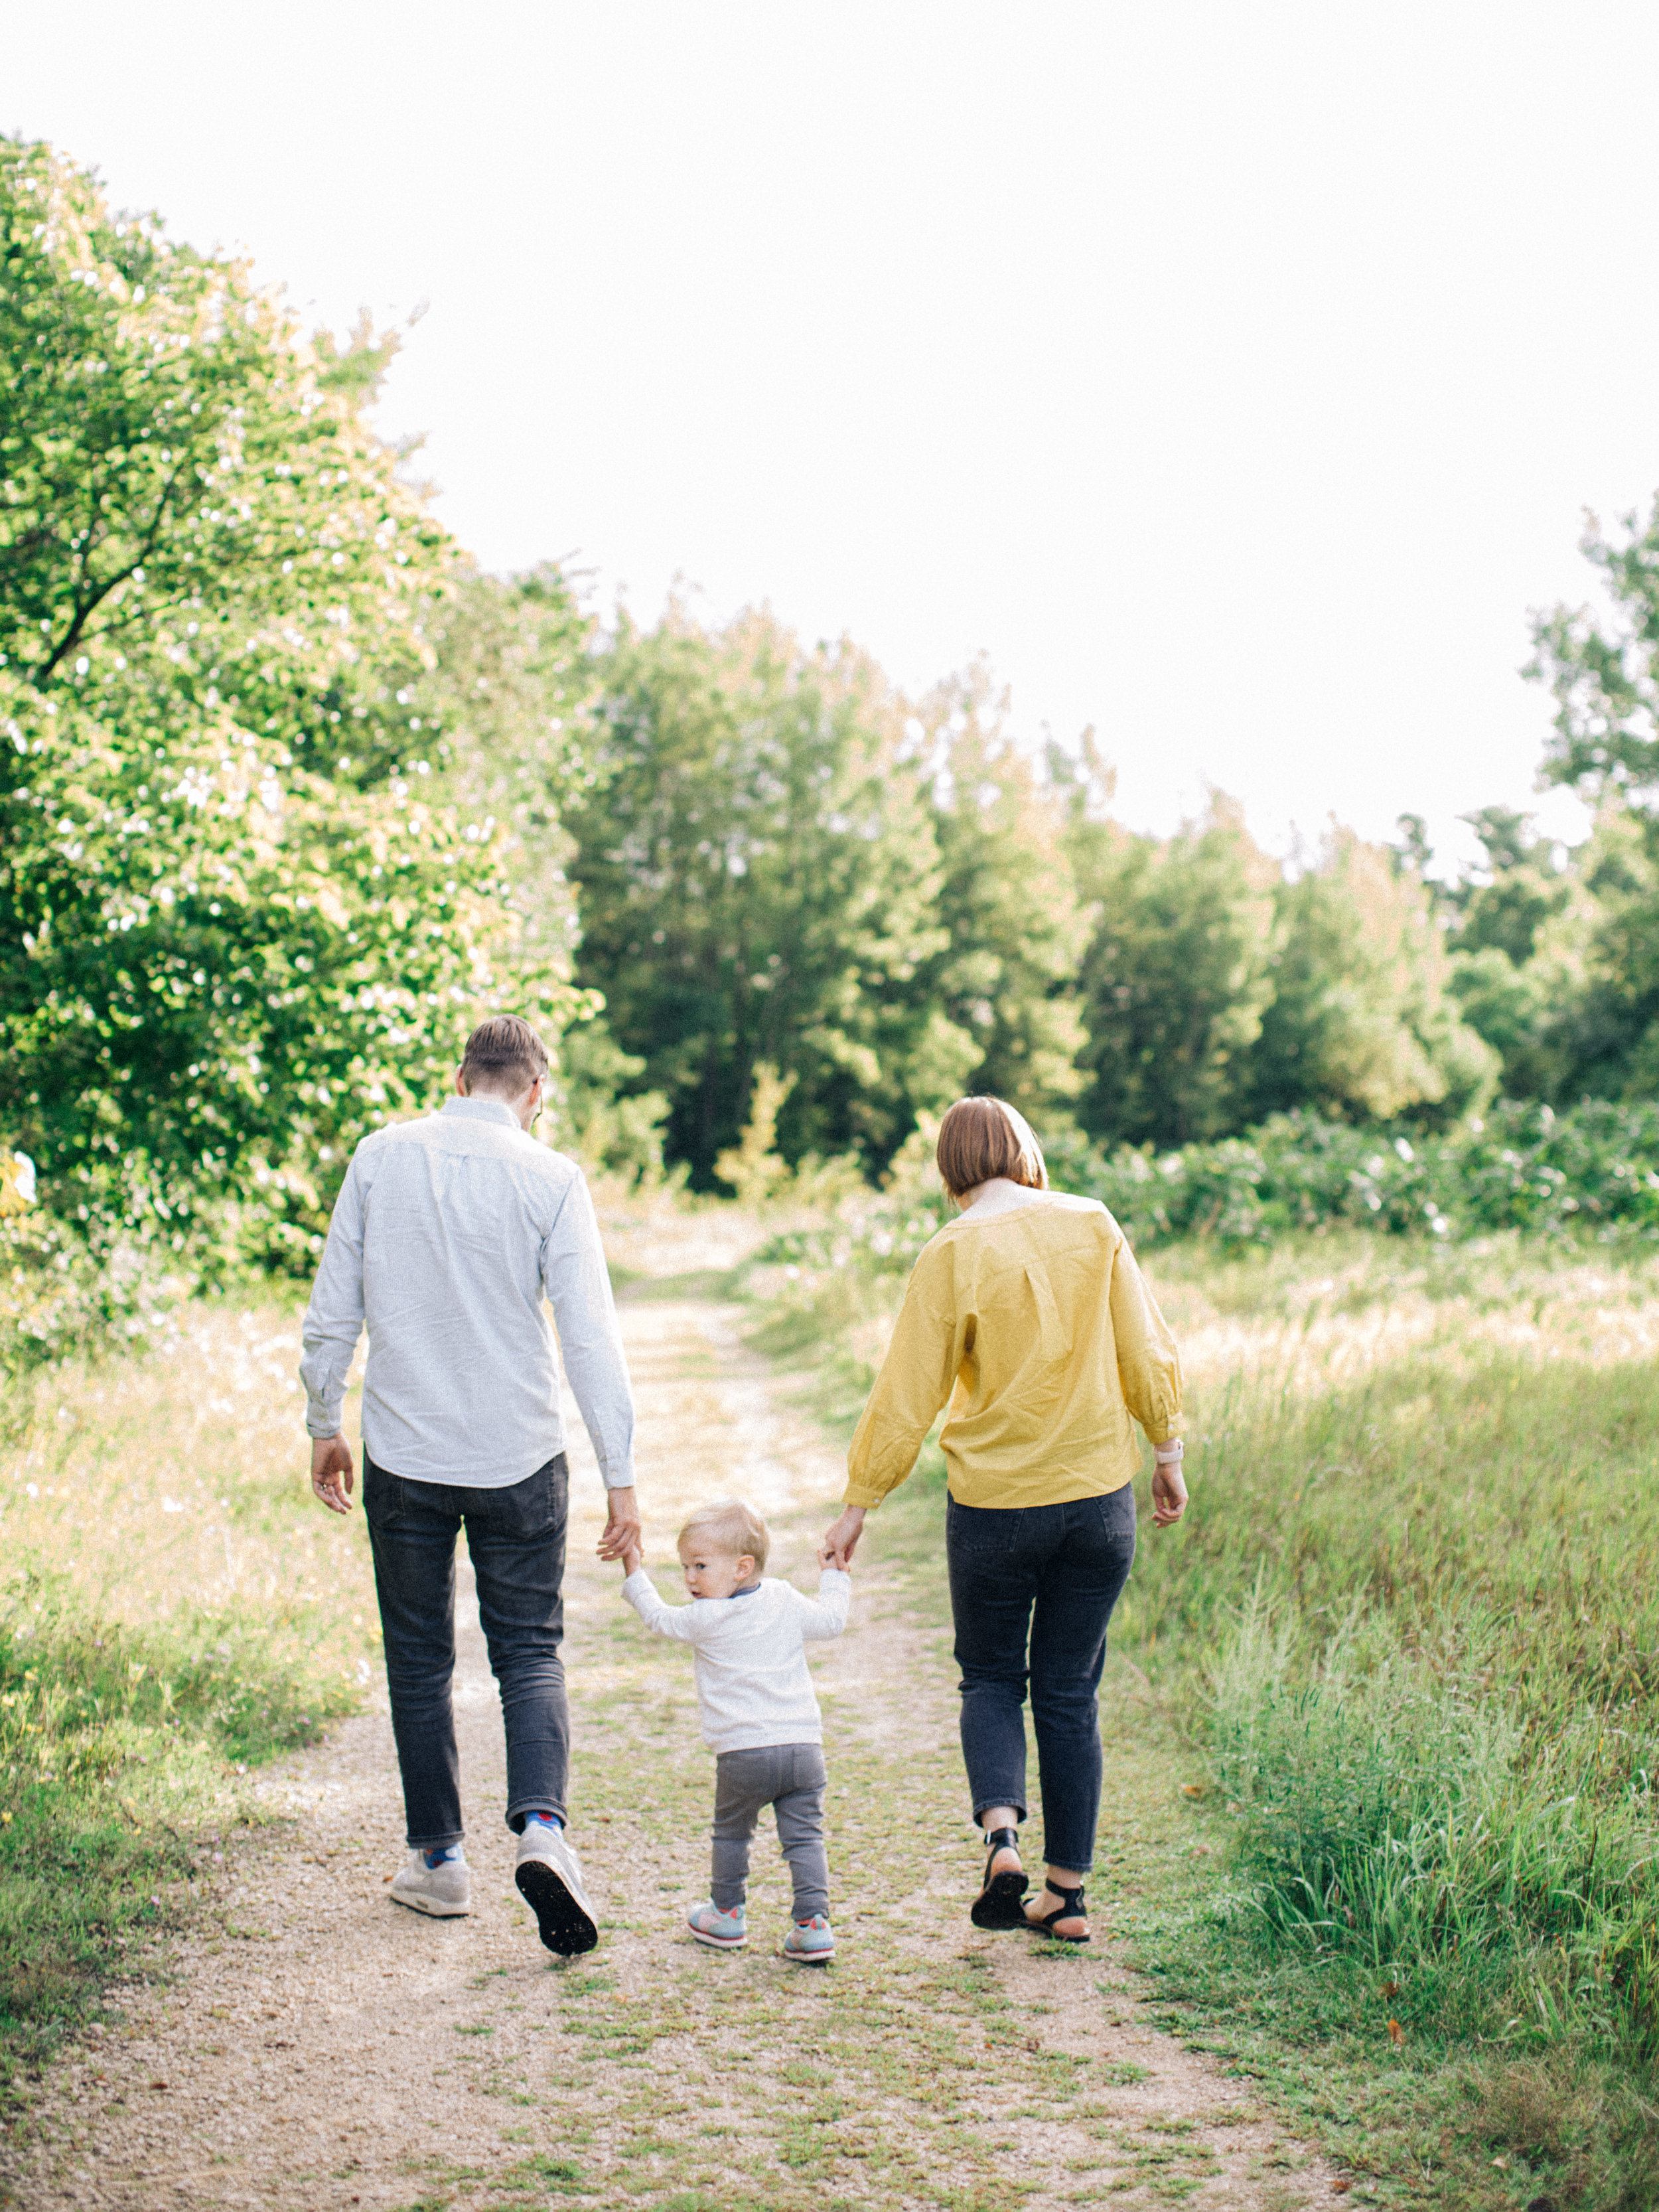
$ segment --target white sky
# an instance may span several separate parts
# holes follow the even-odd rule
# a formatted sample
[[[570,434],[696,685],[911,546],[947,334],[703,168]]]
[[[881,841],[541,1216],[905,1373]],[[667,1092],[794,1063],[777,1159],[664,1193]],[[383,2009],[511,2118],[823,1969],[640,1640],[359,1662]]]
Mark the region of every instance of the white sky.
[[[647,615],[680,573],[720,612],[761,597],[811,636],[851,631],[911,686],[988,653],[1030,735],[1097,725],[1127,821],[1165,828],[1218,783],[1274,845],[1334,813],[1374,836],[1413,809],[1448,842],[1456,814],[1491,801],[1529,805],[1548,702],[1520,681],[1528,607],[1588,593],[1576,543],[1586,505],[1612,520],[1659,485],[1659,177],[1651,153],[1659,21],[1651,0],[1397,0],[1366,8],[1316,0],[791,4],[791,0],[482,0],[469,9],[416,0],[81,0],[71,21],[13,0],[1,10],[0,125],[49,138],[101,170],[118,204],[153,206],[195,243],[243,243],[315,320],[428,308],[389,386],[386,427],[422,431],[445,520],[491,568],[573,553]]]

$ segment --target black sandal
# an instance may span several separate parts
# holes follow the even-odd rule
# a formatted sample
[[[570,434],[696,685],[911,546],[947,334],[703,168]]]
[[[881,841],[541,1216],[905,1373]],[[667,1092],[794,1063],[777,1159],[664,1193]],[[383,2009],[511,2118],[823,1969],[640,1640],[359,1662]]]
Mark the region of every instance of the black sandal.
[[[1060,1919],[1086,1917],[1083,1885],[1066,1890],[1045,1879],[1044,1892],[1057,1897],[1062,1901],[1054,1910],[1037,1918],[1025,1917],[1027,1925],[1054,1941],[1086,1946],[1091,1940],[1088,1934],[1079,1936],[1061,1934],[1054,1924]]]
[[[970,1918],[974,1926],[985,1930],[1012,1929],[1026,1924],[1023,1899],[1029,1887],[1029,1877],[1023,1869],[991,1875],[988,1869],[999,1850],[1018,1850],[1017,1831],[1012,1827],[1004,1827],[986,1832],[988,1875],[981,1893],[971,1907]]]

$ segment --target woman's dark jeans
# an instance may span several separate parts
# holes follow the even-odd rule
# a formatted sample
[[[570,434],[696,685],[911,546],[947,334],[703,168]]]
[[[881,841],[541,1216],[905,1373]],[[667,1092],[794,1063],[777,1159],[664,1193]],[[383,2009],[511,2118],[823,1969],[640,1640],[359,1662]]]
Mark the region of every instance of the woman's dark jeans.
[[[1008,1803],[1024,1818],[1026,1752],[1024,1705],[1029,1680],[1037,1748],[1047,1863],[1083,1873],[1091,1865],[1103,1774],[1096,1694],[1103,1664],[1109,1620],[1130,1571],[1135,1548],[1135,1505],[1132,1484],[1106,1496],[1034,1507],[986,1510],[947,1501],[946,1544],[957,1662],[962,1671],[961,1738],[975,1820],[988,1808]]]
[[[372,1543],[395,1737],[405,1799],[408,1843],[412,1849],[436,1850],[463,1840],[459,1764],[453,1711],[456,1540],[465,1524],[492,1671],[500,1688],[507,1745],[507,1826],[520,1832],[526,1812],[542,1808],[565,1817],[568,1753],[568,1719],[561,1648],[568,1506],[568,1468],[562,1452],[516,1485],[483,1488],[409,1480],[379,1468],[364,1452],[363,1503]]]

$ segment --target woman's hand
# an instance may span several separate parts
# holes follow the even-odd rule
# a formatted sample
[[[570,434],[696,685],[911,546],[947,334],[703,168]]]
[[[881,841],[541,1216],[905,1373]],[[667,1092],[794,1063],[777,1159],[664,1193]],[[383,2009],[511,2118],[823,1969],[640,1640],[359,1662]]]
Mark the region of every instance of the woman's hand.
[[[1156,1464],[1152,1480],[1154,1524],[1159,1528],[1172,1525],[1182,1517],[1188,1503],[1188,1494],[1179,1461]]]
[[[825,1533],[819,1554],[820,1565],[847,1571],[861,1533],[866,1510],[860,1506],[847,1505],[836,1521]]]

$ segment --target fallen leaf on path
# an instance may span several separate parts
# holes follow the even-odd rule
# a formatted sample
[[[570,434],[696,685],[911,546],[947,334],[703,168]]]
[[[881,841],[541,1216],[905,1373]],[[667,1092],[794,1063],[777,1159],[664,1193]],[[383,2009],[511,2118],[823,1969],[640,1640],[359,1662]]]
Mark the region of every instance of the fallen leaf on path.
[[[1393,2044],[1397,2047],[1403,2045],[1405,2039],[1405,2032],[1401,2025],[1396,2019],[1390,2017],[1388,2022],[1388,2032]]]

